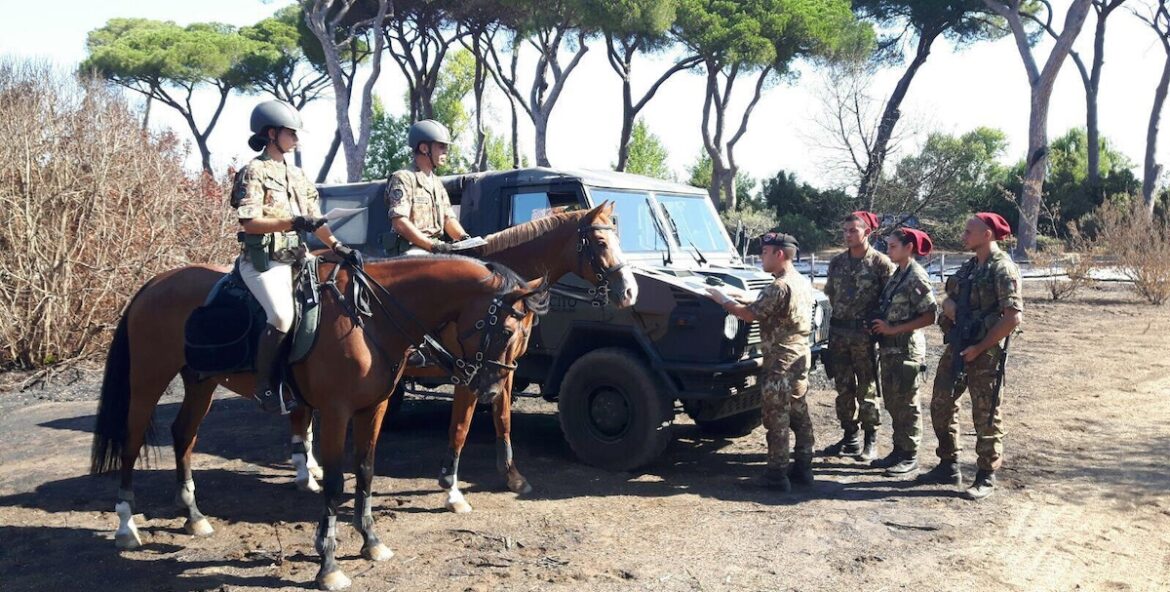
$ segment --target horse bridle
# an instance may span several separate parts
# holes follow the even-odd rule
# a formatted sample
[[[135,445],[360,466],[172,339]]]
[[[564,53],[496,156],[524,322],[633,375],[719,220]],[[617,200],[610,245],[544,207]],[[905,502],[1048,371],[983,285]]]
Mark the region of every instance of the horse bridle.
[[[485,365],[501,369],[506,372],[514,372],[518,366],[514,363],[502,362],[487,355],[498,337],[503,337],[501,347],[507,347],[511,339],[505,334],[506,326],[500,314],[518,320],[523,320],[529,313],[518,311],[513,307],[506,304],[502,299],[497,297],[492,302],[484,319],[477,321],[471,330],[458,337],[461,350],[463,341],[479,333],[481,337],[478,350],[471,358],[463,357],[454,359],[454,366],[457,371],[451,373],[451,382],[455,385],[465,385],[477,392],[488,386],[481,381],[488,380],[488,375],[479,373]]]
[[[579,257],[587,258],[597,281],[597,285],[589,289],[591,306],[598,307],[604,306],[609,301],[610,283],[610,276],[621,271],[626,265],[625,261],[607,269],[602,261],[595,244],[591,239],[591,232],[609,230],[616,232],[616,225],[591,224],[578,226],[578,241],[577,250]]]

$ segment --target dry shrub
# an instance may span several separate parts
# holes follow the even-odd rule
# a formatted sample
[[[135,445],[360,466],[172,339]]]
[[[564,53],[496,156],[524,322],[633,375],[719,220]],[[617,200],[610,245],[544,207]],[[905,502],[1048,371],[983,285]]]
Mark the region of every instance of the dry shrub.
[[[1170,226],[1165,218],[1151,218],[1141,204],[1141,199],[1134,199],[1128,204],[1107,203],[1096,210],[1095,217],[1099,225],[1098,241],[1115,256],[1121,273],[1132,282],[1134,290],[1150,303],[1160,305],[1170,299]]]
[[[186,151],[173,134],[144,132],[137,116],[121,95],[94,81],[80,80],[42,63],[0,59],[0,169],[0,267],[0,367],[31,368],[103,350],[111,329],[131,295],[157,272],[195,262],[229,262],[232,227],[220,182],[192,175],[183,169]]]
[[[1074,225],[1070,225],[1070,237],[1067,242],[1067,247],[1063,245],[1028,252],[1029,258],[1035,268],[1045,271],[1046,275],[1042,281],[1052,301],[1059,301],[1069,298],[1093,282],[1091,274],[1096,265],[1094,261],[1094,242],[1088,238]]]

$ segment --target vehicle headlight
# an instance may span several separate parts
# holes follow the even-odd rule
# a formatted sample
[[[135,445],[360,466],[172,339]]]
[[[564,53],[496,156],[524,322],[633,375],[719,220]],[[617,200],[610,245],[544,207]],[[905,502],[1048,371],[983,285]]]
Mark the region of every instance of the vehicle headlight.
[[[813,302],[813,312],[812,319],[814,328],[818,328],[824,325],[824,307],[818,302]]]
[[[734,339],[738,333],[740,325],[739,319],[733,315],[728,315],[725,319],[723,331],[724,336],[729,340]]]

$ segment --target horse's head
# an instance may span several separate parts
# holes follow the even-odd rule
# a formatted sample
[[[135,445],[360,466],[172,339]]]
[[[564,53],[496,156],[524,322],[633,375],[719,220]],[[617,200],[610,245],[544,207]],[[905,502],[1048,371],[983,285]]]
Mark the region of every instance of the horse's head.
[[[504,392],[508,377],[516,368],[516,360],[526,352],[528,341],[536,316],[547,312],[549,301],[549,284],[544,278],[526,282],[504,266],[490,265],[497,284],[493,294],[470,303],[461,316],[459,337],[465,363],[470,363],[476,368],[468,386],[482,399],[494,399]]]
[[[627,265],[622,254],[615,219],[613,202],[606,202],[591,210],[583,217],[578,227],[579,275],[594,285],[599,294],[606,296],[609,302],[619,308],[626,308],[636,303],[638,288],[634,275]]]

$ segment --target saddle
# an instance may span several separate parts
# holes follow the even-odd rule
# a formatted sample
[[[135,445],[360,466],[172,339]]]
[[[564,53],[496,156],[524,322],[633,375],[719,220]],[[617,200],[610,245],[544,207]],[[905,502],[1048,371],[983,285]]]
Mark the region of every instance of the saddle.
[[[257,343],[267,321],[263,309],[245,285],[237,264],[232,270],[216,283],[202,306],[192,312],[185,324],[184,348],[187,368],[192,371],[201,379],[222,374],[254,372]],[[309,257],[300,268],[294,280],[294,296],[295,318],[288,343],[286,365],[296,364],[306,358],[316,341],[320,315],[320,286],[318,270],[319,258]]]

